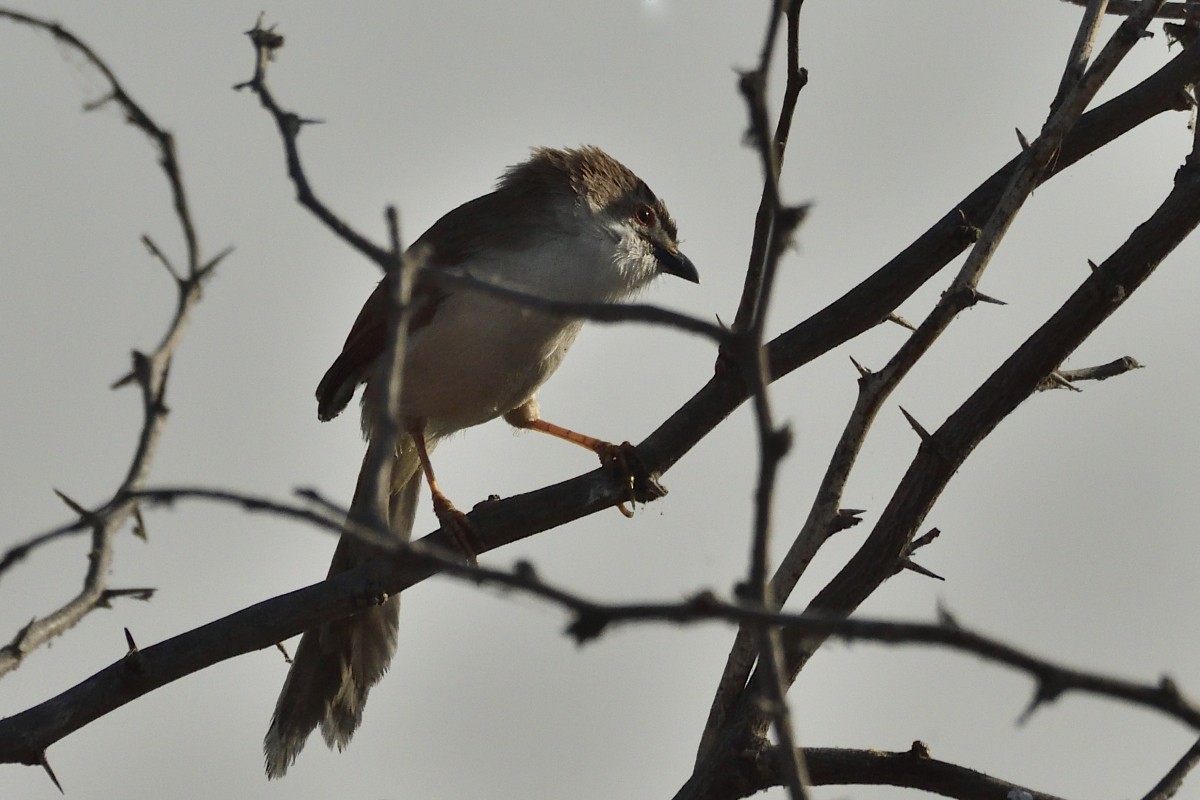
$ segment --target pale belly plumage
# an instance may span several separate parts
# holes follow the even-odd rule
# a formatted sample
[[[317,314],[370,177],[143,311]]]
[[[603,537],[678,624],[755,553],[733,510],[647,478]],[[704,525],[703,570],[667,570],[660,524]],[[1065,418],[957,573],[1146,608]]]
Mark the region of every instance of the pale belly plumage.
[[[403,416],[424,419],[427,433],[436,437],[497,418],[528,400],[556,369],[582,326],[580,321],[552,317],[496,299],[460,294],[449,297],[437,310],[437,325],[415,331],[408,344],[401,395]]]

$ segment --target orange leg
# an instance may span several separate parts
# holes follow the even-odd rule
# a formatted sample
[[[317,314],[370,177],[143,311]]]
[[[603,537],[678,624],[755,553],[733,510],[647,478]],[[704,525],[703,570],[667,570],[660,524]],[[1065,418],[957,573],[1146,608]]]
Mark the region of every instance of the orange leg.
[[[602,457],[610,456],[619,446],[557,425],[538,418],[524,423],[518,427],[542,432],[588,449]]]
[[[598,455],[604,465],[614,467],[622,477],[622,481],[627,481],[631,500],[636,478],[633,462],[636,458],[632,446],[628,442],[618,445],[580,433],[546,421],[538,417],[531,418],[519,413],[511,413],[505,417],[514,427],[541,432],[585,448]],[[626,517],[632,517],[633,513],[624,501],[617,505],[618,510]]]
[[[471,525],[464,514],[456,508],[440,488],[435,477],[421,427],[412,427],[408,432],[414,443],[420,464],[430,489],[435,513],[445,535],[466,558],[469,564],[477,567],[476,546],[477,538]]]

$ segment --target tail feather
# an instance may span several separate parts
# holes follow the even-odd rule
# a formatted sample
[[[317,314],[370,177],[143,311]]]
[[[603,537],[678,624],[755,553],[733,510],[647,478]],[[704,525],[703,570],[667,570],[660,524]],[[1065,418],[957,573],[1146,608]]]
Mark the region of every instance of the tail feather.
[[[319,726],[329,748],[345,749],[359,725],[370,688],[386,673],[396,648],[400,599],[397,594],[380,605],[306,632],[302,637],[276,705],[264,743],[266,773],[269,778],[281,778],[300,753],[312,731]],[[406,541],[410,538],[421,482],[420,472],[411,453],[401,450],[393,468],[392,492],[388,517],[392,534]],[[341,573],[379,555],[379,550],[350,535],[341,536],[328,574]],[[351,511],[360,508],[361,498],[357,492]]]

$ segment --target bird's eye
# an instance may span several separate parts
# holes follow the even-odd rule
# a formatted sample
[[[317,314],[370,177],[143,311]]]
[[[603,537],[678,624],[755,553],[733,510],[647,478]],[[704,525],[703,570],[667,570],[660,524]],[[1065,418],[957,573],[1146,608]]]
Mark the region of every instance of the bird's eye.
[[[653,227],[656,221],[656,216],[654,211],[650,206],[643,204],[637,207],[634,212],[634,218],[638,224],[644,227]]]

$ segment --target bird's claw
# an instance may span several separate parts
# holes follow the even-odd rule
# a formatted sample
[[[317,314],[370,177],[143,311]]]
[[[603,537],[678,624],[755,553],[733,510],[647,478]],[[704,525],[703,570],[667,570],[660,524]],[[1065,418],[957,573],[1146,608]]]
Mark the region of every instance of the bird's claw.
[[[480,548],[480,540],[474,527],[463,512],[459,511],[445,496],[439,495],[434,497],[434,509],[443,534],[452,545],[463,555],[470,566],[478,566],[477,553]]]
[[[604,443],[597,451],[603,465],[613,473],[624,488],[626,496],[616,507],[625,517],[632,517],[634,512],[626,505],[638,502],[646,503],[664,496],[667,491],[645,465],[634,446],[630,442],[626,441],[619,444]]]

